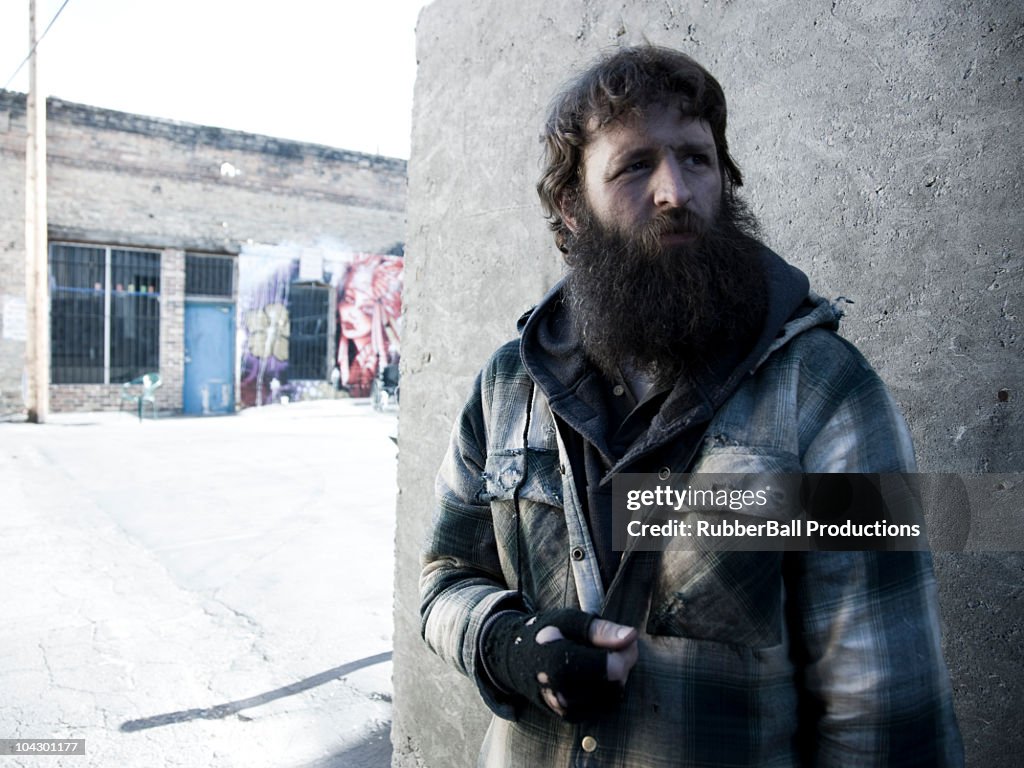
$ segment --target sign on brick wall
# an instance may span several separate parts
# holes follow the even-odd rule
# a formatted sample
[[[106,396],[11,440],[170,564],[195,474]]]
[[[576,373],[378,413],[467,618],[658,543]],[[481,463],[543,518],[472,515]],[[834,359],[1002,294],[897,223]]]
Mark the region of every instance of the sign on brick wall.
[[[23,297],[15,296],[5,296],[3,303],[3,340],[27,341],[26,301]]]

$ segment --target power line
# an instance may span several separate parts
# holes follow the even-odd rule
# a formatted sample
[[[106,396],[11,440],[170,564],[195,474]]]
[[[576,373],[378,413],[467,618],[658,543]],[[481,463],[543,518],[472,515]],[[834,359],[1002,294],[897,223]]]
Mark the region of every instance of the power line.
[[[64,0],[64,1],[47,26],[43,33],[35,42],[26,56],[21,62],[5,84],[4,91],[8,88],[23,67],[29,60],[35,52],[39,44],[40,44],[70,1],[71,0]]]

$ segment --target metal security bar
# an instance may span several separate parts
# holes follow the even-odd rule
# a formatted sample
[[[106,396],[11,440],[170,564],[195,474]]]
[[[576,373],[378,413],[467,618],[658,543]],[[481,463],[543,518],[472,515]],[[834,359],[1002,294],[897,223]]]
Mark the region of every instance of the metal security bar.
[[[160,319],[159,293],[160,287],[160,254],[141,251],[110,250],[110,257],[112,290],[108,325],[109,331],[109,383],[117,383],[129,381],[144,373],[159,370],[159,341]]]
[[[234,299],[234,287],[235,261],[232,257],[186,254],[186,280],[185,291],[187,296],[198,297],[216,297]]]
[[[306,379],[326,380],[328,355],[328,317],[330,298],[330,288],[323,286],[292,283],[289,292],[290,335],[289,340],[289,378],[293,380]]]
[[[159,368],[159,330],[160,253],[143,251],[78,245],[52,244],[50,250],[51,300],[51,383],[121,383]]]
[[[50,305],[51,323],[51,382],[55,384],[72,383],[103,383],[105,379],[105,345],[106,249],[78,246],[52,245],[50,252],[51,299]]]

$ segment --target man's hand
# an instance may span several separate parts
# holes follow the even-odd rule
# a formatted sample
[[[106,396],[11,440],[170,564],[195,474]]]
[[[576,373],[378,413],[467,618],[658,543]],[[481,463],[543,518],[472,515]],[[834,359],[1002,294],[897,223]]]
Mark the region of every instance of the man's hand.
[[[607,649],[606,675],[607,681],[619,684],[620,688],[624,687],[630,672],[638,657],[637,631],[633,628],[595,617],[590,623],[587,633],[587,641],[596,648]],[[544,700],[551,709],[564,718],[568,717],[568,703],[564,695],[550,686],[550,676],[542,671],[537,674]],[[565,638],[558,626],[550,624],[538,631],[535,640],[542,645]]]
[[[635,629],[598,618],[574,609],[562,609],[533,615],[511,612],[498,616],[490,626],[483,640],[483,652],[486,667],[498,685],[520,694],[535,704],[553,712],[570,721],[577,721],[612,709],[620,700],[623,687],[638,656],[637,633]]]

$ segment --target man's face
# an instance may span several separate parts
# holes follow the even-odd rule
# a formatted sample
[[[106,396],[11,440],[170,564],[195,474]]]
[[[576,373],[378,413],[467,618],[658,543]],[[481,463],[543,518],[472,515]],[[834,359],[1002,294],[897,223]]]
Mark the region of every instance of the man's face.
[[[584,201],[598,222],[607,229],[625,236],[638,236],[646,228],[655,227],[650,233],[662,247],[693,245],[712,224],[720,208],[722,196],[722,178],[711,128],[705,120],[683,116],[678,105],[652,105],[643,115],[632,115],[594,131],[583,152]],[[570,217],[568,221],[571,230],[581,223]]]
[[[706,121],[682,117],[679,108],[660,107],[594,132],[583,153],[584,179],[582,194],[567,202],[563,217],[573,233],[566,241],[567,280],[566,289],[572,320],[589,360],[610,376],[624,363],[670,379],[689,358],[713,356],[724,344],[748,345],[756,334],[764,311],[764,282],[756,220],[736,194],[724,196],[715,143]]]

